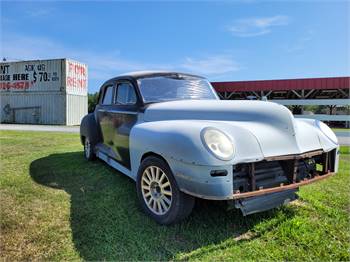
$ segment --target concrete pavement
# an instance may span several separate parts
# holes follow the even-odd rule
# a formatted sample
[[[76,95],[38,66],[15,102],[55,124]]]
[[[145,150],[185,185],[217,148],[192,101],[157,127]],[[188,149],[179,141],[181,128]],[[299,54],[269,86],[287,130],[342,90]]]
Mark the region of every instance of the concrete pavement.
[[[78,133],[79,133],[80,127],[78,126],[73,126],[45,125],[36,125],[16,124],[0,124],[0,130],[8,130],[27,131],[39,131],[58,132]]]
[[[346,146],[350,146],[350,132],[346,131],[336,131],[335,133],[338,139],[339,144],[342,145]]]

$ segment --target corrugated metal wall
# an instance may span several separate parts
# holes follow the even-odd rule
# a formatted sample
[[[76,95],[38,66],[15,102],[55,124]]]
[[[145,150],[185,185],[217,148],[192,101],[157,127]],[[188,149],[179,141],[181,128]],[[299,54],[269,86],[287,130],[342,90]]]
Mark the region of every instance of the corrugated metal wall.
[[[86,96],[67,94],[66,97],[66,125],[80,125],[81,119],[87,114],[88,106],[88,100],[87,96]]]
[[[46,93],[42,92],[28,93],[21,93],[17,92],[15,95],[2,93],[0,97],[1,117],[1,122],[14,123],[37,124],[50,124],[65,125],[66,121],[65,98],[65,94],[61,92],[54,92]]]
[[[88,79],[88,75],[87,66],[79,62],[67,58],[65,65],[66,79],[66,115],[66,125],[79,125],[83,116],[87,115],[88,105],[87,91]]]

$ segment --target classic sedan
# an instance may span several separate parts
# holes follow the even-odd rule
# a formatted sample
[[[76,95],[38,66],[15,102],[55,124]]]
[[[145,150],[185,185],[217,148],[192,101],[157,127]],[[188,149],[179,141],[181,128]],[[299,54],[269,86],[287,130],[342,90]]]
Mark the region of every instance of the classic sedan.
[[[175,72],[136,72],[123,75],[106,81],[100,89],[99,100],[94,112],[85,116],[82,120],[80,130],[81,141],[84,146],[84,155],[87,160],[98,158],[117,170],[135,180],[139,202],[144,212],[161,224],[176,223],[190,214],[196,198],[227,201],[233,207],[240,209],[246,215],[267,210],[295,200],[300,186],[326,178],[335,174],[338,168],[339,148],[336,136],[328,126],[320,121],[307,119],[295,119],[287,108],[275,103],[264,101],[224,101],[220,100],[210,83],[203,77]]]

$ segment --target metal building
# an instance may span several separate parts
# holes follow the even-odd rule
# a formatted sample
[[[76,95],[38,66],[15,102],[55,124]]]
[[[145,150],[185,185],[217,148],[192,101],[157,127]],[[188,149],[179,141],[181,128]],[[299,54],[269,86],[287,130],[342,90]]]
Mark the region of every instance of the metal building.
[[[242,99],[248,99],[251,97],[258,99],[265,97],[270,101],[289,106],[301,107],[309,105],[328,106],[330,114],[304,114],[301,112],[295,115],[297,117],[303,117],[333,122],[344,123],[348,127],[350,123],[350,114],[337,114],[335,109],[338,107],[350,106],[350,76],[345,77],[312,78],[300,79],[266,80],[248,81],[215,82],[211,82],[221,99],[229,100]]]
[[[88,103],[87,93],[88,81],[88,73],[86,65],[69,59],[55,59],[51,60],[40,60],[13,62],[0,62],[0,97],[1,123],[49,124],[60,125],[79,125],[82,118],[87,113]]]

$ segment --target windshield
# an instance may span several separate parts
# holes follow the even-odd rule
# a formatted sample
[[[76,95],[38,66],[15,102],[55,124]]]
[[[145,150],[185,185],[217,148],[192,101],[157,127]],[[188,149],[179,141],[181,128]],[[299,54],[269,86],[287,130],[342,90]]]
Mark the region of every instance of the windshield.
[[[176,100],[198,100],[209,99],[218,100],[218,97],[209,82],[205,79],[191,76],[177,75],[155,77],[139,79],[138,83],[144,102],[158,102]]]

